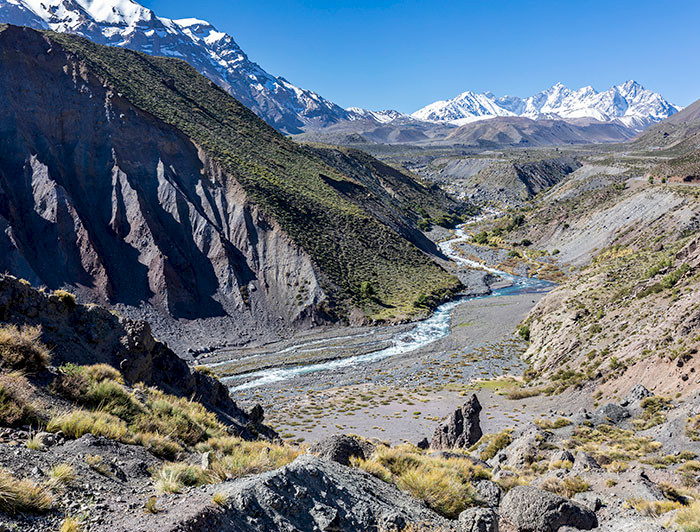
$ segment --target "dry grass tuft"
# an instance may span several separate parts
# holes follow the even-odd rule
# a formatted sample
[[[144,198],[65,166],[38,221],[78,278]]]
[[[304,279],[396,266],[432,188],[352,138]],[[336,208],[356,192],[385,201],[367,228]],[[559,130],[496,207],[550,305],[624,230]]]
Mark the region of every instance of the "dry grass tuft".
[[[115,440],[121,440],[127,433],[127,427],[124,421],[115,416],[108,413],[99,411],[94,412],[78,409],[67,414],[58,416],[51,419],[47,425],[47,431],[52,432],[63,431],[67,438],[77,439],[88,433],[98,436],[103,436]]]
[[[61,489],[74,483],[77,477],[76,470],[69,464],[63,463],[57,465],[52,468],[49,474],[50,478],[48,482],[48,487],[51,489]]]
[[[0,512],[13,515],[17,513],[43,513],[49,511],[53,506],[53,499],[47,490],[29,480],[19,480],[6,470],[0,470]]]
[[[0,360],[5,368],[22,371],[29,374],[36,373],[45,369],[50,364],[51,352],[41,341],[42,330],[40,326],[25,326],[19,327],[7,324],[0,327]]]
[[[0,374],[0,424],[4,426],[19,426],[37,424],[41,421],[37,408],[32,404],[31,397],[31,393],[32,387],[25,377],[16,372]]]
[[[81,532],[84,530],[82,524],[78,519],[71,517],[66,517],[62,523],[59,532]]]
[[[412,445],[402,445],[395,447],[379,447],[367,461],[357,458],[352,459],[351,464],[362,469],[384,481],[393,483],[401,489],[424,501],[431,509],[449,518],[455,518],[466,508],[479,502],[471,485],[472,481],[490,477],[489,473],[481,467],[473,465],[469,460],[458,458],[445,458],[427,455]]]
[[[694,502],[688,506],[679,510],[675,517],[674,522],[680,529],[683,532],[700,532],[700,502]]]
[[[221,492],[218,492],[213,495],[212,499],[213,503],[217,505],[217,506],[224,507],[228,504],[229,499],[227,495]]]

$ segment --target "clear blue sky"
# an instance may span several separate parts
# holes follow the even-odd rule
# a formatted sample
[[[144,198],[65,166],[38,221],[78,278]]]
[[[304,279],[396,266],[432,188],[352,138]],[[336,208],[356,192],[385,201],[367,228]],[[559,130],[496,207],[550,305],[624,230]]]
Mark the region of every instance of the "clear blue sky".
[[[527,1],[475,1],[297,0],[211,0],[196,2],[181,0],[142,0],[143,4],[153,9],[157,14],[172,18],[195,17],[211,21],[219,30],[230,33],[251,58],[272,74],[279,75],[302,87],[311,89],[343,106],[358,106],[373,109],[393,108],[409,113],[435,100],[449,98],[465,90],[527,96],[560,81],[574,89],[589,84],[600,90],[632,78],[677,104],[687,105],[700,97],[700,1],[599,0]]]

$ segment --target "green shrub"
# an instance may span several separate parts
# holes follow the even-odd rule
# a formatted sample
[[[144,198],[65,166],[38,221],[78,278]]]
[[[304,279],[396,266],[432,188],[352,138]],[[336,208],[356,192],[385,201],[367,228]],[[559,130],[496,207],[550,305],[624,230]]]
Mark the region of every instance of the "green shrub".
[[[530,329],[529,325],[525,324],[523,324],[518,327],[517,331],[520,336],[526,341],[530,341]]]

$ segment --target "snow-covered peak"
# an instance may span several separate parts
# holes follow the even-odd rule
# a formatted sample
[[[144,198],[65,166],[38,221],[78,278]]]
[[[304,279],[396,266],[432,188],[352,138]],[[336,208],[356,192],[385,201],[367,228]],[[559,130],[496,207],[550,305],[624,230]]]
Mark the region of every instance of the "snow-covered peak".
[[[390,122],[401,119],[412,119],[410,116],[395,110],[391,110],[373,111],[357,107],[351,107],[346,109],[349,120],[354,120],[369,119],[381,124]]]
[[[77,34],[101,44],[124,47],[153,55],[183,59],[228,91],[267,122],[284,132],[297,133],[307,124],[325,125],[348,117],[346,111],[315,93],[295,86],[282,78],[271,75],[247,57],[231,36],[218,30],[209,22],[195,18],[171,19],[159,17],[151,10],[132,0],[0,0],[0,22]]]
[[[547,89],[527,98],[508,96],[498,98],[489,92],[479,94],[467,91],[450,100],[438,101],[415,112],[412,116],[418,119],[439,122],[448,122],[459,125],[472,121],[500,116],[522,116],[532,118],[592,118],[602,121],[619,121],[626,125],[635,129],[642,129],[679,111],[680,108],[669,103],[659,94],[646,89],[636,81],[630,80],[620,85],[614,86],[603,92],[599,92],[589,85],[573,91],[560,82]]]

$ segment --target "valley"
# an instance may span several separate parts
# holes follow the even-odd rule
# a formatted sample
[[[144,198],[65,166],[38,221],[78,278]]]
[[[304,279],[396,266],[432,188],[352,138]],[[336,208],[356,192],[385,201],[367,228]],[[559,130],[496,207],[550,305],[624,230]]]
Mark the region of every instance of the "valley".
[[[197,18],[166,18],[132,0],[0,0],[0,532],[360,532],[699,532],[700,517],[700,100],[683,108],[634,81],[572,90],[560,83],[521,98],[467,90],[409,113],[342,106],[267,71],[250,59],[232,36]],[[374,64],[361,56],[363,72]]]

